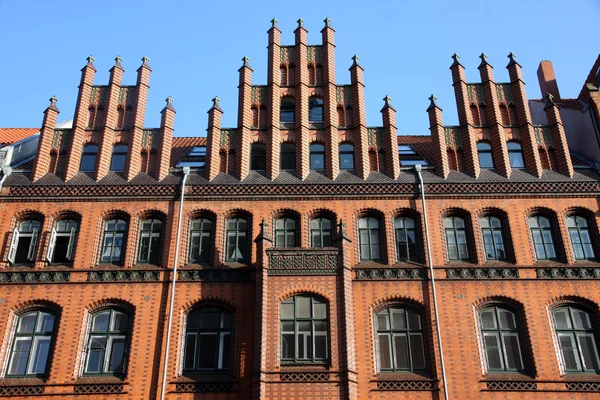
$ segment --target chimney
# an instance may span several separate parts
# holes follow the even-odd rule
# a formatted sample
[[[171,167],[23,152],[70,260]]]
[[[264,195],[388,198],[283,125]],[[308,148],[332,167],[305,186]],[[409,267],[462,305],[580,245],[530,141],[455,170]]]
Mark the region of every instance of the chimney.
[[[552,95],[554,102],[560,102],[561,98],[559,92],[553,67],[552,62],[548,60],[543,60],[540,64],[537,71],[538,79],[542,98],[546,98],[548,94]]]

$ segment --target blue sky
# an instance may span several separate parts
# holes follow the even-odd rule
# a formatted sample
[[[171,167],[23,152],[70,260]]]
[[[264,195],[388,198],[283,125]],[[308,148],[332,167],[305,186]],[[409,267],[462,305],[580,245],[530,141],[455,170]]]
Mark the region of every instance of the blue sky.
[[[450,72],[451,56],[456,51],[467,70],[467,81],[479,82],[479,54],[486,53],[498,81],[508,81],[506,54],[513,51],[523,68],[528,97],[540,98],[536,72],[540,60],[548,59],[553,62],[562,97],[576,97],[600,49],[593,46],[600,9],[599,0],[512,0],[353,1],[254,1],[84,1],[0,0],[0,111],[0,127],[39,127],[50,95],[59,97],[60,121],[73,118],[81,67],[90,53],[96,60],[96,84],[107,84],[109,71],[117,54],[122,57],[125,70],[124,84],[134,84],[142,55],[148,55],[153,70],[145,126],[158,127],[165,97],[172,95],[177,112],[175,126],[177,136],[205,136],[208,110],[215,95],[220,96],[225,128],[236,126],[238,70],[244,55],[250,56],[255,84],[266,84],[267,31],[274,16],[279,20],[283,44],[293,44],[297,18],[304,18],[310,44],[320,44],[324,17],[329,17],[336,32],[336,66],[338,83],[348,83],[352,55],[358,54],[365,73],[368,125],[381,125],[382,98],[388,93],[397,112],[399,134],[427,134],[429,126],[426,111],[429,96],[434,92],[444,112],[444,124],[457,124],[457,118]]]

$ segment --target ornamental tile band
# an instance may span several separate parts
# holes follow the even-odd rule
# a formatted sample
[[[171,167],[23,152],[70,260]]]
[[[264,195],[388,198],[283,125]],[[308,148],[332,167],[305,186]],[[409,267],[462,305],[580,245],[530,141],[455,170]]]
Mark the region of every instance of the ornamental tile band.
[[[69,282],[71,273],[64,271],[48,271],[46,272],[4,272],[0,273],[0,284],[5,283],[10,284],[39,283],[54,283]]]
[[[94,271],[88,273],[87,281],[92,282],[117,282],[140,281],[158,281],[160,278],[160,271]]]
[[[340,264],[339,250],[305,250],[299,249],[289,250],[269,249],[267,253],[269,265],[268,274],[271,275],[336,275]]]
[[[517,268],[446,268],[446,278],[451,279],[515,279],[519,278],[519,272]]]
[[[236,282],[251,281],[251,270],[238,268],[237,269],[229,268],[227,269],[223,268],[221,269],[186,270],[180,270],[178,276],[178,280],[183,281],[195,281],[218,282]]]
[[[600,268],[582,267],[578,267],[574,268],[536,268],[537,278],[544,279],[600,279]]]
[[[427,279],[427,274],[424,269],[416,268],[377,268],[375,269],[369,268],[363,269],[356,269],[356,280],[388,280],[421,279]]]
[[[383,380],[377,382],[377,390],[382,391],[428,391],[435,390],[434,382],[422,380],[414,381],[401,380],[401,381]]]

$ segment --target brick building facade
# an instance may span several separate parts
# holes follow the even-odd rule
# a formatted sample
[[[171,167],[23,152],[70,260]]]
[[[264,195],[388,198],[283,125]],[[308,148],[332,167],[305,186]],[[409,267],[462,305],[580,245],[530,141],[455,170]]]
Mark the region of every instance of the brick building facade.
[[[424,399],[596,398],[600,390],[600,297],[599,176],[593,163],[595,129],[568,130],[562,118],[570,110],[577,110],[582,118],[598,118],[598,64],[586,81],[579,99],[560,99],[550,63],[543,63],[539,73],[543,91],[554,94],[542,100],[527,99],[520,66],[511,52],[508,65],[510,82],[498,83],[484,54],[479,68],[481,82],[469,84],[457,54],[450,66],[460,125],[445,126],[433,95],[428,106],[431,136],[398,136],[391,98],[384,98],[381,127],[366,126],[363,70],[356,55],[350,67],[351,84],[336,83],[333,29],[326,19],[320,45],[310,45],[300,19],[293,46],[282,46],[276,20],[268,32],[268,84],[255,85],[247,57],[239,70],[238,127],[221,127],[222,110],[217,97],[208,112],[208,137],[173,137],[175,110],[169,97],[158,129],[143,126],[151,71],[145,56],[135,86],[122,85],[122,60],[117,58],[107,86],[95,84],[93,58],[83,68],[76,110],[70,127],[56,128],[59,111],[54,97],[45,112],[35,160],[21,164],[2,177],[0,227],[0,396],[20,397],[160,398],[185,399],[281,398]],[[587,126],[574,113],[569,115],[570,126]]]

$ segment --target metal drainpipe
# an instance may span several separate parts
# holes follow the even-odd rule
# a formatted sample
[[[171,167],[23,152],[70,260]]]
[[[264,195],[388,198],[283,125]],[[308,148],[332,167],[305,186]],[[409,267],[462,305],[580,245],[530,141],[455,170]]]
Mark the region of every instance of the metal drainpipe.
[[[176,244],[172,282],[170,298],[170,303],[168,317],[166,344],[164,356],[164,363],[161,393],[161,400],[164,400],[166,392],[166,382],[168,366],[172,319],[173,319],[173,313],[175,294],[177,276],[179,251],[181,232],[181,225],[183,210],[185,186],[190,171],[190,167],[183,167],[183,178],[181,186],[180,205],[178,221]]]
[[[3,175],[1,179],[0,180],[0,192],[6,179],[12,173],[12,169],[9,165],[8,167],[3,167],[2,169]]]
[[[421,165],[415,165],[415,170],[417,173],[420,185],[420,192],[422,201],[423,213],[425,228],[426,243],[428,258],[428,264],[430,273],[434,312],[436,323],[437,340],[439,348],[441,368],[443,386],[444,390],[444,396],[445,400],[449,399],[448,395],[447,384],[444,360],[442,342],[441,332],[439,320],[436,291],[435,281],[431,251],[429,232],[426,203],[425,200],[425,194],[423,181],[421,173]]]

